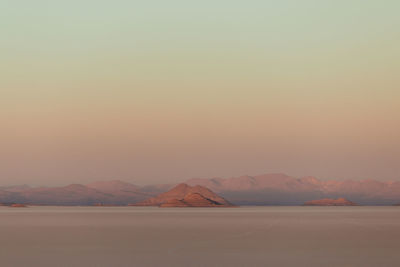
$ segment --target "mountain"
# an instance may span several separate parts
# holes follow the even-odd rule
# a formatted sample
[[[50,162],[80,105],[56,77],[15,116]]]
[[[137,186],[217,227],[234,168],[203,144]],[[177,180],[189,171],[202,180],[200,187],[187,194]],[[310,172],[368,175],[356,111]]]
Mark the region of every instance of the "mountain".
[[[305,202],[311,199],[334,198],[343,197],[354,200],[358,203],[365,205],[389,205],[400,202],[400,182],[385,182],[368,179],[359,181],[349,180],[340,181],[336,180],[331,180],[323,181],[311,176],[300,178],[296,178],[283,174],[266,174],[255,176],[245,176],[229,178],[195,179],[186,180],[187,185],[200,185],[209,188],[223,197],[228,199],[234,203],[241,205],[301,205]]]
[[[20,192],[33,188],[28,185],[24,184],[24,185],[5,186],[0,187],[0,190],[4,190],[8,192]]]
[[[191,179],[185,182],[191,185],[203,185],[217,192],[226,191],[252,191],[268,189],[273,189],[281,191],[292,192],[311,191],[316,189],[319,187],[320,181],[313,177],[306,177],[301,179],[297,179],[283,174],[264,174],[266,175],[254,176],[245,176],[229,178],[225,179],[221,178],[205,179]]]
[[[0,204],[7,204],[11,203],[20,202],[24,200],[22,196],[19,195],[21,194],[14,192],[12,192],[0,189]]]
[[[323,199],[315,200],[308,201],[303,204],[306,206],[356,206],[357,204],[348,200],[344,198],[332,199],[327,198]]]
[[[141,187],[125,182],[115,180],[111,181],[103,181],[92,183],[87,185],[77,184],[72,184],[67,186],[57,187],[41,187],[33,188],[25,185],[21,186],[16,186],[0,187],[0,203],[18,203],[44,205],[97,205],[101,204],[108,205],[126,205],[129,203],[139,202],[163,192],[163,187],[154,187],[142,189]]]
[[[168,200],[160,205],[160,207],[223,207],[228,206],[209,199],[198,193],[189,193],[182,199],[172,199]]]
[[[107,201],[111,199],[112,195],[102,192],[96,190],[79,184],[72,184],[67,186],[61,187],[45,187],[33,188],[19,193],[26,200],[22,203],[44,205],[90,205],[94,204],[98,202]]]
[[[118,180],[114,180],[110,181],[100,181],[91,183],[86,185],[87,187],[95,189],[104,192],[115,192],[136,193],[140,192],[140,187],[130,183],[125,182]]]
[[[254,176],[244,176],[228,178],[196,179],[190,179],[185,182],[188,187],[202,186],[211,190],[223,198],[239,205],[301,205],[311,199],[322,199],[327,198],[334,199],[343,197],[351,200],[361,205],[392,205],[400,202],[400,181],[379,181],[370,179],[357,181],[353,180],[321,180],[311,176],[297,178],[282,174],[266,174]],[[76,184],[58,187],[31,187],[26,185],[8,186],[0,186],[0,203],[12,203],[54,205],[124,205],[141,202],[145,200],[156,196],[171,189],[175,184],[160,184],[140,186],[117,180],[95,182],[86,185]],[[185,194],[177,193],[175,199],[182,200]],[[199,192],[203,197],[214,200],[203,193]]]
[[[175,186],[177,185],[175,184],[156,184],[152,185],[146,185],[141,187],[140,190],[145,193],[149,193],[155,195],[157,195],[161,193],[165,192],[169,190]]]
[[[122,204],[133,203],[141,201],[152,196],[156,195],[162,191],[156,189],[152,190],[144,191],[141,187],[125,182],[118,180],[114,180],[112,181],[103,181],[91,183],[86,185],[86,187],[93,189],[99,192],[105,193],[109,195],[109,200],[98,201],[106,204]]]
[[[173,207],[226,207],[233,205],[223,198],[217,195],[207,188],[199,185],[193,187],[183,183],[178,185],[170,190],[157,196],[135,204],[135,205],[140,206],[150,206]]]

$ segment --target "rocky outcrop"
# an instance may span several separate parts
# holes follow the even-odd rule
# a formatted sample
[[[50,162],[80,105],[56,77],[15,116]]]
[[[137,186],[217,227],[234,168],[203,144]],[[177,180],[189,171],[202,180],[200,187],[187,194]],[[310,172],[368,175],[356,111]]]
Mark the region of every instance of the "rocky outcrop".
[[[15,204],[11,204],[10,207],[15,208],[22,208],[27,207],[27,206],[23,204],[17,204],[19,203]]]
[[[190,186],[186,184],[180,184],[175,187],[167,192],[163,193],[156,197],[151,198],[133,205],[138,206],[149,206],[172,207],[229,207],[233,205],[223,198],[217,195],[207,188],[200,186]]]
[[[225,205],[218,202],[206,198],[200,194],[198,193],[189,193],[182,199],[174,199],[168,200],[160,205],[160,207],[214,207],[225,206]]]
[[[344,198],[332,199],[327,198],[323,199],[315,200],[308,201],[303,204],[306,206],[357,206],[357,204],[348,200]]]

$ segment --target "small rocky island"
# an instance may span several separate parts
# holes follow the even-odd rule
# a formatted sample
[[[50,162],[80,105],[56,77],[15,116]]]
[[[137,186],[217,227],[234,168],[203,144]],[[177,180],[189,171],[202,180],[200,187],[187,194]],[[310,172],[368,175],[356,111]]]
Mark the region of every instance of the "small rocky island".
[[[28,207],[26,205],[18,203],[13,203],[15,204],[12,204],[8,207],[15,208],[23,208]]]
[[[336,199],[325,198],[325,199],[314,200],[308,201],[303,204],[306,206],[357,206],[357,204],[344,198],[340,198]]]
[[[7,207],[15,208],[19,208],[28,207],[24,204],[16,203],[0,203],[0,206]]]
[[[223,198],[219,196],[207,188],[202,186],[190,186],[183,183],[178,185],[170,190],[157,196],[138,203],[131,205],[134,206],[148,206],[171,207],[230,207],[235,206]]]

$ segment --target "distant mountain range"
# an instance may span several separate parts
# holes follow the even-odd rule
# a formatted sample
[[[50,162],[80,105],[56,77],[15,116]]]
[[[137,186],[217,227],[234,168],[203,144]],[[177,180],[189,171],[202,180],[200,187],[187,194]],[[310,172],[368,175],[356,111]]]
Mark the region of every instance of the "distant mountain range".
[[[324,181],[313,177],[294,178],[284,174],[267,174],[255,176],[244,176],[231,178],[195,179],[191,179],[185,182],[190,185],[201,185],[206,187],[232,202],[241,205],[301,205],[305,202],[310,200],[328,198],[346,198],[361,205],[392,205],[400,202],[400,181],[390,182],[383,182],[369,179],[356,181],[352,180],[343,180],[345,181],[331,180]]]
[[[105,181],[97,182],[85,185],[79,184],[73,184],[61,187],[42,187],[16,186],[0,187],[0,203],[18,203],[42,205],[125,205],[142,201],[146,199],[157,195],[169,189],[172,185],[158,185],[141,187],[125,182],[117,180]]]
[[[284,174],[266,174],[255,176],[245,176],[229,178],[195,179],[190,179],[184,182],[191,186],[199,185],[207,188],[234,204],[241,205],[300,205],[311,200],[329,198],[345,198],[361,205],[391,205],[400,203],[400,181],[384,182],[369,179],[360,181],[348,180],[341,181],[335,180],[322,181],[314,177],[293,178]],[[59,187],[32,187],[25,185],[0,187],[0,203],[18,203],[44,205],[124,205],[137,203],[156,196],[173,188],[177,184],[160,184],[144,186],[139,186],[121,181],[115,180],[98,182],[84,185],[76,184]]]

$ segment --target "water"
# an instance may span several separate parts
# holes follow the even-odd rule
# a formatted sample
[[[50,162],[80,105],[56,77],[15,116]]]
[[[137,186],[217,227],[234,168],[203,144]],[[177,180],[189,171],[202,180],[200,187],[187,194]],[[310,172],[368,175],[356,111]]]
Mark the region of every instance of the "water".
[[[0,207],[0,266],[86,266],[229,266],[400,266],[400,207],[252,207],[230,208],[175,208],[171,209],[130,207],[40,207],[16,208]]]

